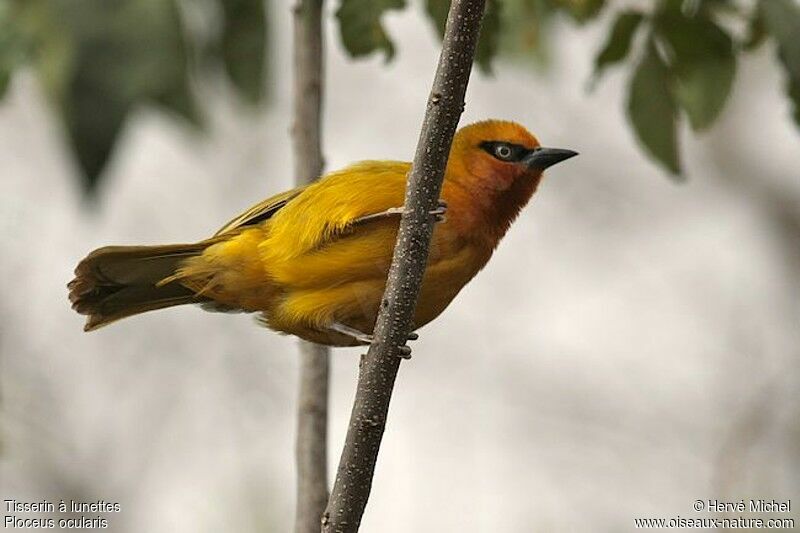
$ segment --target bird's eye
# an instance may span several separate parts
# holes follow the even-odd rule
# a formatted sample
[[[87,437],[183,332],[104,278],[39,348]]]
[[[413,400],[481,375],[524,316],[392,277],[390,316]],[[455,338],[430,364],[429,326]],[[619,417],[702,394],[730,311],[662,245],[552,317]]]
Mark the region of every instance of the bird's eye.
[[[508,162],[518,162],[528,151],[524,146],[502,141],[484,141],[477,146],[493,157],[501,161]]]
[[[505,144],[499,144],[495,146],[494,152],[496,157],[503,160],[507,160],[511,157],[512,153],[512,148]]]

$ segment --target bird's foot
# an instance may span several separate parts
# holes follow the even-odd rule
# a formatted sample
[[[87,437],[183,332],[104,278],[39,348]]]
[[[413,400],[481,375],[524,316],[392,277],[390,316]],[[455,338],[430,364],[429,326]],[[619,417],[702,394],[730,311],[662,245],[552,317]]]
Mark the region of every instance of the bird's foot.
[[[401,216],[405,211],[405,206],[390,208],[382,212],[366,215],[358,218],[353,221],[353,224],[356,225],[393,216]],[[444,200],[438,200],[437,207],[429,212],[429,215],[433,218],[435,222],[443,222],[446,220],[447,204]]]
[[[446,222],[446,215],[448,208],[447,203],[443,200],[439,199],[437,203],[437,208],[436,208],[428,213],[433,217],[435,222]]]
[[[338,322],[332,322],[328,329],[334,332],[342,334],[367,345],[372,344],[374,339],[373,335],[362,332],[361,331]],[[403,345],[398,347],[400,357],[404,359],[411,359],[411,349],[408,345]],[[416,332],[412,332],[407,335],[407,340],[412,341],[416,340],[420,337]]]
[[[371,344],[373,341],[373,336],[360,331],[338,322],[334,322],[327,328],[332,331],[347,336],[364,344]]]

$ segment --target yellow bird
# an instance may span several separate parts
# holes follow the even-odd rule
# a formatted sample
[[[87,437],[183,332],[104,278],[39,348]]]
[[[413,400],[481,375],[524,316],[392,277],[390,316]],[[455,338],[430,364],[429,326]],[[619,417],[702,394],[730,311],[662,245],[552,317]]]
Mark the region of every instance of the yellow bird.
[[[210,310],[258,312],[267,327],[317,343],[335,346],[348,346],[369,343],[386,282],[403,206],[406,181],[411,163],[395,161],[364,161],[325,175],[315,183],[279,194],[263,201],[229,222],[211,238],[192,244],[153,246],[109,246],[94,251],[79,263],[69,287],[74,310],[88,316],[84,330],[89,331],[130,315],[182,304],[197,303]],[[491,120],[465,126],[455,135],[445,173],[439,208],[430,214],[436,219],[429,255],[413,323],[416,329],[436,318],[485,264],[517,215],[535,191],[545,168],[578,154],[570,150],[542,148],[534,135],[514,122]]]

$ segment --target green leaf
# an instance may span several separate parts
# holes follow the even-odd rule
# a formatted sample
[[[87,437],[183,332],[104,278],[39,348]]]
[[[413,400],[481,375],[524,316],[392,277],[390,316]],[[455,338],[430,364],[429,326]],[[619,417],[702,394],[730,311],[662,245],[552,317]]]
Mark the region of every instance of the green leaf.
[[[440,40],[444,36],[446,21],[451,3],[450,0],[426,0],[426,10],[437,30]]]
[[[732,39],[729,35],[706,16],[686,17],[677,12],[667,12],[660,15],[656,20],[656,30],[663,39],[670,53],[670,66],[676,78],[675,88],[677,100],[688,116],[692,128],[697,131],[708,128],[720,114],[728,98],[735,74],[736,65]]]
[[[26,39],[16,26],[13,16],[12,6],[8,3],[0,3],[0,100],[4,96],[10,83],[13,72],[22,65],[29,59],[29,52]]]
[[[556,6],[561,8],[567,12],[575,21],[582,24],[596,17],[605,5],[605,0],[550,0],[555,2]]]
[[[10,81],[10,71],[0,68],[0,100],[4,97],[7,91]]]
[[[203,49],[213,51],[214,67],[223,65],[238,92],[251,101],[262,98],[265,91],[265,5],[263,0],[208,0],[196,3],[202,11],[218,7],[224,18],[219,31],[186,32],[178,4],[187,4],[184,0],[0,0],[0,91],[5,87],[12,68],[24,62],[30,63],[40,78],[46,94],[60,114],[89,192],[95,188],[129,114],[141,106],[156,104],[200,127],[202,120],[190,83]],[[7,46],[11,41],[23,43],[21,47]],[[19,47],[23,53],[9,54]],[[198,18],[186,17],[189,22]]]
[[[61,13],[51,0],[13,0],[12,5],[13,27],[22,35],[28,49],[28,58],[36,71],[46,94],[51,100],[60,105],[66,87],[72,74],[76,44],[69,27],[63,23]]]
[[[379,50],[383,51],[388,62],[393,56],[395,51],[394,46],[385,31],[381,22],[381,17],[385,11],[392,9],[401,9],[405,7],[405,0],[342,0],[336,15],[339,21],[340,33],[344,46],[351,56],[356,57],[364,56]]]
[[[792,78],[789,82],[787,92],[790,98],[794,103],[793,117],[796,123],[800,126],[800,80],[796,78]]]
[[[638,138],[650,154],[669,171],[676,176],[680,173],[676,126],[677,110],[670,87],[671,82],[669,70],[656,51],[655,46],[651,43],[636,69],[630,85],[627,105],[628,117]]]
[[[9,20],[9,16],[10,7],[5,3],[0,5],[0,99],[2,99],[6,92],[10,81],[11,75],[14,65],[9,53],[10,49],[14,46],[16,41],[11,32],[12,28]]]
[[[702,13],[706,15],[713,15],[716,20],[721,20],[727,18],[737,18],[746,16],[743,3],[736,0],[683,0],[684,4],[684,13],[691,15]],[[694,4],[689,3],[694,1]]]
[[[501,6],[499,0],[487,0],[485,13],[483,18],[480,35],[475,54],[475,62],[483,73],[492,73],[492,60],[496,56],[501,29]],[[436,27],[440,38],[443,38],[448,13],[450,5],[450,0],[426,0],[426,10]]]
[[[224,19],[224,24],[221,39],[221,51],[224,64],[228,76],[242,97],[253,103],[258,103],[263,98],[266,88],[266,16],[263,0],[221,0]]]
[[[479,39],[476,50],[475,60],[481,71],[488,74],[492,72],[492,61],[497,52],[499,36],[501,31],[501,5],[499,0],[487,0],[485,13],[483,19]]]
[[[84,174],[86,189],[91,192],[97,185],[128,115],[137,106],[147,103],[158,103],[196,124],[200,122],[188,79],[188,54],[185,48],[183,28],[176,3],[172,0],[85,0],[78,2],[59,0],[17,0],[30,22],[27,26],[35,41],[36,66],[49,95],[61,112],[69,138]]]
[[[502,0],[501,26],[502,30],[498,38],[498,44],[499,54],[520,61],[529,62],[533,59],[534,65],[544,66],[548,58],[549,47],[550,43],[548,37],[554,12],[554,8],[549,0]]]
[[[605,68],[621,61],[625,59],[629,52],[633,38],[639,25],[643,18],[640,12],[632,11],[627,11],[619,14],[616,19],[609,34],[606,42],[602,49],[595,59],[595,78],[599,78]]]
[[[774,38],[778,45],[778,54],[787,74],[787,93],[794,106],[793,115],[796,123],[800,127],[800,5],[791,0],[761,0],[760,9],[763,16],[767,30]]]
[[[112,85],[108,84],[94,68],[83,61],[79,61],[73,78],[67,90],[62,107],[62,111],[73,150],[83,171],[85,186],[88,192],[93,192],[97,186],[126,118],[132,107],[132,102],[118,92]]]
[[[761,10],[757,10],[753,14],[748,25],[747,35],[742,45],[745,51],[750,51],[754,50],[760,46],[766,38],[767,34],[763,16]]]

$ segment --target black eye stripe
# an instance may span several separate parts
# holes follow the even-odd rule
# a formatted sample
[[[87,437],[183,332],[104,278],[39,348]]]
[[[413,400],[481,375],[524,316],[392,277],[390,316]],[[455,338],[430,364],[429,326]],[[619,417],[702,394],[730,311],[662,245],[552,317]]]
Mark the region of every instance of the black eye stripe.
[[[515,162],[519,161],[526,156],[529,150],[523,146],[517,144],[499,141],[485,141],[480,143],[479,147],[500,161],[509,162]],[[504,157],[500,156],[497,149],[501,147],[507,147],[509,150],[509,155]]]

